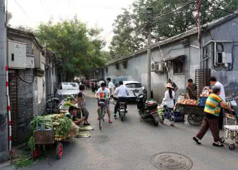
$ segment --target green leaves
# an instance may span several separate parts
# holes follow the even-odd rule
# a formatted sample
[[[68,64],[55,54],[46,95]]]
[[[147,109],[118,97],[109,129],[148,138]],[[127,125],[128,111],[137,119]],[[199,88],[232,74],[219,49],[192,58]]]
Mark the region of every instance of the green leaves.
[[[74,19],[60,22],[56,24],[53,24],[50,22],[46,24],[41,24],[36,31],[37,38],[43,45],[46,40],[47,48],[55,52],[56,56],[62,60],[63,73],[65,80],[69,81],[75,77],[89,72],[92,68],[105,66],[105,59],[102,53],[102,48],[104,47],[105,43],[99,36],[102,30],[97,28],[89,29],[84,23],[80,22],[76,16]]]

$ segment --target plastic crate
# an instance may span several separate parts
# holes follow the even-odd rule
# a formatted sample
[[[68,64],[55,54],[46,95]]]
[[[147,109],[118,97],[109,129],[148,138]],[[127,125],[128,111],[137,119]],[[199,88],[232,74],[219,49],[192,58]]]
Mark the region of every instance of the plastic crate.
[[[207,97],[200,97],[199,100],[199,105],[204,107],[207,99]]]
[[[182,113],[180,112],[175,111],[172,113],[174,117],[174,122],[184,122],[184,117]],[[164,117],[166,119],[170,119],[171,116],[169,112],[165,112]]]
[[[174,111],[173,114],[174,114],[175,122],[183,122],[184,121],[184,117],[182,113],[180,112]]]

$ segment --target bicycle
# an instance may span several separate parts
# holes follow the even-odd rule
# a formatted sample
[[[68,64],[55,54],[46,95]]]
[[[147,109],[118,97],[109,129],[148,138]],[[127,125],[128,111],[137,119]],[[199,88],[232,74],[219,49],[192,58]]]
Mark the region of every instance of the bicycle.
[[[104,122],[104,118],[106,113],[106,102],[108,101],[104,100],[99,100],[99,104],[100,108],[99,113],[99,128],[101,131],[102,127],[102,123]]]

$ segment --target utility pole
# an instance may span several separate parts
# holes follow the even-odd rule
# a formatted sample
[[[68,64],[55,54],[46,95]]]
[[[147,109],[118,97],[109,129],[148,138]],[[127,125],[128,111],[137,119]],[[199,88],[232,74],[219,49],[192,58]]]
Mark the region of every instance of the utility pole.
[[[147,27],[146,25],[147,33],[147,41],[148,39],[147,46],[147,70],[148,68],[147,73],[147,98],[148,100],[151,99],[151,36],[153,21],[153,8],[147,8],[146,12],[147,20]]]
[[[5,4],[5,0],[0,0],[0,162],[6,161],[8,158],[8,125],[7,106],[7,95],[6,76],[6,72],[7,58],[6,54],[7,50],[6,51],[7,45],[7,41],[6,22],[6,15]]]

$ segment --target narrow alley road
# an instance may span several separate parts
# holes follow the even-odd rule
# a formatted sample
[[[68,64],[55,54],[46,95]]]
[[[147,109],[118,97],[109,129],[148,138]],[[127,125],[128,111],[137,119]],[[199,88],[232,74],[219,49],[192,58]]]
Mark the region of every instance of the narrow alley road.
[[[193,135],[197,132],[198,128],[191,126],[187,123],[176,123],[174,127],[166,125],[159,125],[159,127],[154,127],[153,125],[146,122],[141,122],[137,113],[136,104],[131,104],[129,105],[127,118],[124,123],[119,120],[114,120],[113,124],[110,124],[106,121],[103,125],[102,131],[99,130],[97,121],[96,110],[97,105],[95,100],[90,92],[87,92],[87,103],[90,113],[90,122],[95,129],[94,131],[90,132],[92,134],[91,138],[78,138],[64,144],[64,154],[61,160],[56,160],[53,153],[48,155],[46,159],[39,161],[32,165],[30,169],[39,170],[74,170],[78,169],[83,170],[91,170],[95,169],[100,170],[135,170],[133,169],[142,170],[152,170],[156,168],[151,161],[153,155],[163,152],[173,152],[185,155],[193,161],[193,166],[192,170],[233,170],[237,169],[238,165],[237,159],[238,149],[231,151],[226,146],[223,148],[216,148],[212,146],[212,138],[210,132],[205,136],[201,146],[196,145],[192,140]],[[113,106],[111,105],[111,111]]]

